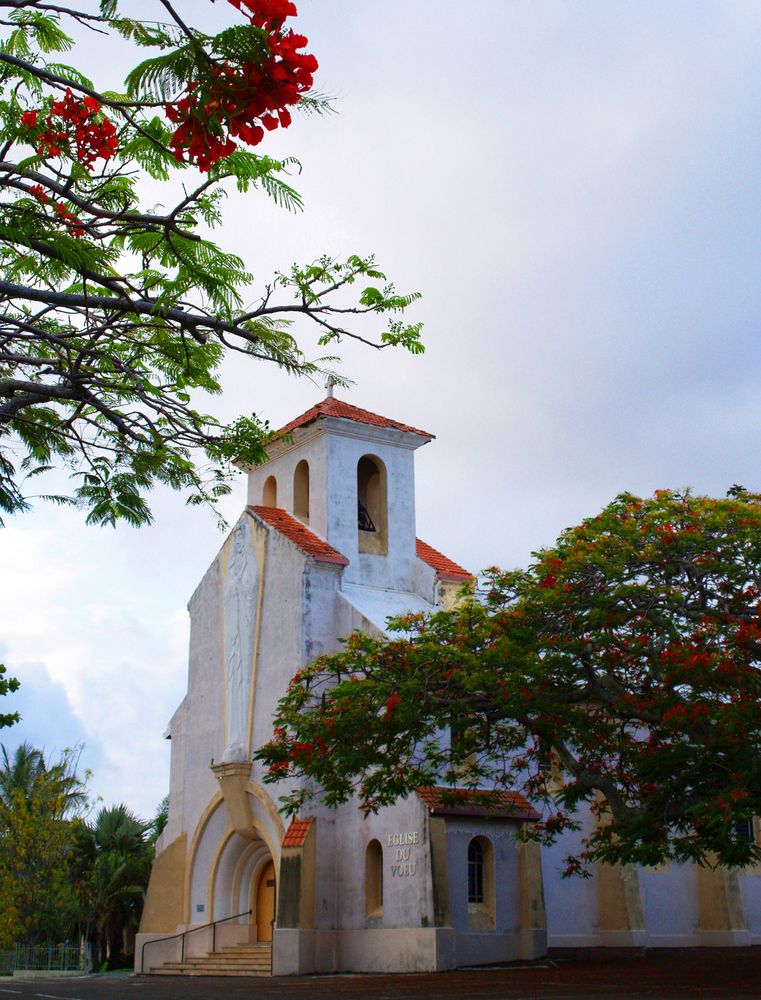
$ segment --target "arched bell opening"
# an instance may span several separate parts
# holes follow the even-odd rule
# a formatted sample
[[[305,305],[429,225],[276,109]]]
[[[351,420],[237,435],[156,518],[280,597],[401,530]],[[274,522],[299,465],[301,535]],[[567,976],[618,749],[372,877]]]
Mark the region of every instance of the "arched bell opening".
[[[293,495],[294,499],[293,512],[295,516],[305,523],[309,524],[309,503],[310,495],[309,466],[306,460],[300,460],[296,467],[294,473]]]
[[[262,500],[263,507],[277,507],[277,482],[275,476],[271,475],[266,480],[263,487]]]
[[[358,531],[358,550],[362,553],[386,555],[388,551],[387,473],[384,463],[376,456],[366,455],[359,459],[357,467]]]

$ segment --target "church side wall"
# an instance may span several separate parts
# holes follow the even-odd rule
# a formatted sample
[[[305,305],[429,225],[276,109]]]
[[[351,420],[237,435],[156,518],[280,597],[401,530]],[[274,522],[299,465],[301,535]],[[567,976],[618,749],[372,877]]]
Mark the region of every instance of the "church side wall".
[[[432,605],[436,605],[438,593],[436,572],[431,566],[417,557],[413,562],[411,569],[411,590]]]
[[[761,865],[739,874],[738,882],[749,933],[750,943],[756,945],[761,944]]]
[[[451,922],[456,932],[457,966],[486,962],[512,961],[521,957],[520,851],[515,839],[518,824],[475,817],[446,817],[446,834]],[[485,880],[491,881],[491,897],[487,886],[487,903],[483,911],[468,902],[468,846],[475,837],[491,844],[490,871],[485,872]]]
[[[683,947],[696,944],[699,936],[699,910],[696,890],[694,866],[668,863],[661,866],[638,870],[643,901],[648,947]]]
[[[348,803],[336,817],[336,867],[337,923],[342,928],[376,928],[428,927],[433,925],[433,896],[426,814],[417,796],[411,796],[376,814],[364,818],[355,801]],[[382,852],[383,892],[382,916],[378,918],[367,917],[365,910],[365,861],[367,847],[371,840],[379,840]]]
[[[740,946],[761,942],[761,910],[759,876],[739,871],[668,862],[654,867],[593,865],[590,879],[562,878],[564,856],[581,851],[580,837],[592,830],[592,819],[589,814],[580,813],[585,828],[580,832],[561,835],[555,844],[542,850],[549,947],[589,947],[594,946],[653,947]]]
[[[186,749],[185,745],[186,727],[185,718],[188,699],[184,698],[171,720],[168,729],[170,740],[170,774],[169,807],[167,824],[156,842],[156,853],[160,854],[164,849],[184,832],[182,821],[184,809],[184,791],[185,783],[184,770]]]
[[[366,971],[379,972],[432,970],[453,965],[452,932],[433,928],[433,894],[426,812],[419,799],[414,796],[376,814],[363,818],[355,800],[336,810],[316,809],[316,889],[314,929],[276,931],[275,971]],[[366,913],[366,849],[372,840],[380,842],[382,853],[383,900],[381,909]]]
[[[516,842],[517,823],[478,817],[430,818],[420,798],[414,796],[364,818],[353,801],[335,811],[317,810],[316,902],[314,928],[276,932],[276,969],[281,973],[319,971],[426,971],[484,962],[508,961],[535,956],[534,946],[524,955],[521,896],[521,848]],[[488,907],[473,906],[468,900],[468,846],[476,836],[490,845]],[[430,826],[433,821],[443,835],[445,859],[438,876],[445,879],[450,906],[435,908]],[[382,852],[382,905],[368,913],[368,846],[377,840]]]
[[[561,834],[553,845],[542,848],[542,864],[549,947],[586,947],[599,944],[598,927],[599,923],[597,887],[594,879],[562,878],[561,874],[565,868],[564,857],[580,850],[579,839],[592,831],[591,817],[585,815],[585,827],[578,833]]]
[[[349,631],[341,631],[342,622],[340,616],[339,602],[337,598],[341,579],[341,567],[332,564],[320,563],[312,563],[303,574],[302,585],[303,625],[301,656],[303,664],[307,664],[319,656],[340,650],[342,646],[339,639],[349,634]]]

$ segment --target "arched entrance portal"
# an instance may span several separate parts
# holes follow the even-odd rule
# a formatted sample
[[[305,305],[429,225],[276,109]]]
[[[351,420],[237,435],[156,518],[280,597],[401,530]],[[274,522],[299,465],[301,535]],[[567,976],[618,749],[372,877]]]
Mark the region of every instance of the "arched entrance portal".
[[[262,869],[257,881],[254,904],[254,908],[258,941],[271,941],[273,936],[273,929],[276,913],[276,883],[274,863],[270,860]]]

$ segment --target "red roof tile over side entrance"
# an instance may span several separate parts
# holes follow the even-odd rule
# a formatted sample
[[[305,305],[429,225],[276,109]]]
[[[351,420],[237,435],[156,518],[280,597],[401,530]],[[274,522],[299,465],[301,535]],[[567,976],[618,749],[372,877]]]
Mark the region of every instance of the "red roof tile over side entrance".
[[[349,560],[329,544],[307,528],[298,520],[282,508],[278,508],[252,505],[247,508],[272,527],[307,554],[313,557],[315,561],[333,563],[345,566],[349,564]]]
[[[328,397],[288,423],[277,431],[275,435],[282,435],[309,424],[323,417],[337,417],[373,426],[396,429],[404,432],[411,433],[433,439],[434,435],[428,432],[371,412],[332,397]]]
[[[540,817],[521,793],[511,791],[440,787],[418,787],[415,791],[432,814],[447,815],[480,816],[511,819],[536,820]]]
[[[311,816],[303,819],[297,818],[293,819],[285,835],[281,846],[284,848],[299,848],[304,846],[310,828],[315,818]]]

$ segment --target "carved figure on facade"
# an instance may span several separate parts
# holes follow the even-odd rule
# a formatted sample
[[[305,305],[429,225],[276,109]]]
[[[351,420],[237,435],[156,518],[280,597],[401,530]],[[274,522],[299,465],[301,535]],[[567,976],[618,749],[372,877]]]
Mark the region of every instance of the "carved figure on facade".
[[[240,521],[233,532],[230,555],[223,587],[224,641],[226,672],[227,742],[222,758],[223,762],[247,760],[248,756],[248,710],[250,699],[257,610],[259,575],[258,563],[250,541],[249,529],[245,521]]]

